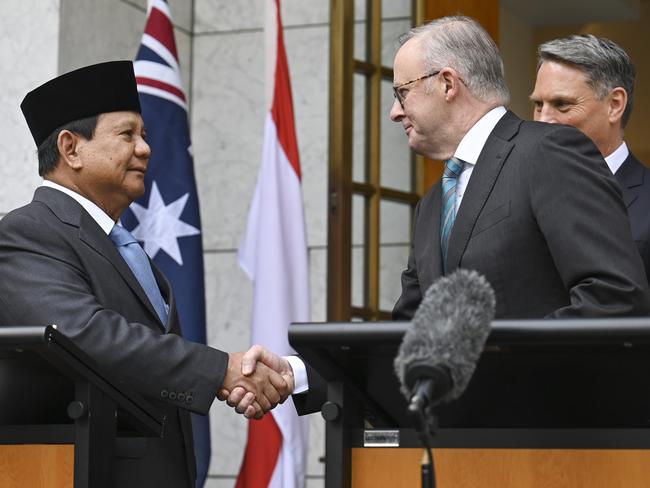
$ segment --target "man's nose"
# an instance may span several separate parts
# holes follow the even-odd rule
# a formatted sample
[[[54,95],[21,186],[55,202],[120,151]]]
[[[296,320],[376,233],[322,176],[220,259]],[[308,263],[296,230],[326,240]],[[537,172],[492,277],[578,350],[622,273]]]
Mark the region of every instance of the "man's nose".
[[[148,143],[142,138],[140,138],[140,139],[136,146],[136,155],[141,158],[145,158],[147,159],[149,158],[151,153],[151,149]]]
[[[397,99],[395,98],[389,114],[390,119],[394,122],[399,122],[403,119],[404,115],[404,111],[401,105]]]

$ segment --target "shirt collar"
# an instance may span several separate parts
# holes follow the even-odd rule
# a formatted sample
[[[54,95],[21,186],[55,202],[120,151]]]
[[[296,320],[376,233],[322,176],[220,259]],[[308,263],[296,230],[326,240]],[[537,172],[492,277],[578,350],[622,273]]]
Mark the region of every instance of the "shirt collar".
[[[504,106],[499,106],[489,111],[474,124],[462,139],[455,152],[454,156],[470,164],[475,165],[486,141],[489,136],[498,122],[507,112]]]
[[[608,156],[604,158],[611,172],[615,174],[627,158],[629,154],[629,150],[625,142],[621,142],[623,143],[612,153]]]
[[[115,224],[115,221],[99,207],[93,202],[81,195],[61,185],[49,180],[43,180],[42,186],[49,187],[60,191],[66,194],[78,202],[90,215],[97,223],[107,235],[109,234]]]

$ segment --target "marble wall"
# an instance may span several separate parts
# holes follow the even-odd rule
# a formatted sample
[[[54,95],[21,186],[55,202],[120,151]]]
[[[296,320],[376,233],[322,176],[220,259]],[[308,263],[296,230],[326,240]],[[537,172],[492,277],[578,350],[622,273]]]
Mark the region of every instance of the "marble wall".
[[[92,0],[92,8],[89,0],[60,0],[61,5],[60,14],[59,56],[58,71],[62,73],[90,64],[119,59],[135,59],[145,25],[147,0]],[[181,65],[182,80],[187,94],[191,96],[191,85],[192,3],[185,0],[169,1],[174,28],[174,33]]]
[[[0,113],[2,114],[0,134],[0,179],[2,186],[0,193],[0,217],[14,208],[28,203],[31,199],[33,191],[40,181],[37,171],[36,148],[19,107],[20,103],[28,91],[57,74],[59,19],[60,0],[3,0],[3,12],[0,18],[0,78],[2,82],[0,93]]]
[[[236,262],[236,250],[242,237],[260,162],[265,111],[264,4],[262,0],[241,2],[197,0],[195,4],[192,123],[196,168],[202,206],[211,210],[203,215],[209,305],[210,343],[226,349],[242,349],[248,346],[252,286]],[[298,142],[303,178],[303,189],[309,250],[312,320],[325,320],[327,218],[326,214],[328,95],[329,2],[320,1],[288,0],[282,2],[285,42],[291,75]],[[246,434],[245,422],[237,418],[222,404],[214,404],[211,414],[213,438],[220,440],[213,444],[210,487],[232,486],[239,467]],[[310,443],[308,467],[308,487],[322,486],[323,465],[318,459],[324,455],[324,426],[319,414],[310,417]]]

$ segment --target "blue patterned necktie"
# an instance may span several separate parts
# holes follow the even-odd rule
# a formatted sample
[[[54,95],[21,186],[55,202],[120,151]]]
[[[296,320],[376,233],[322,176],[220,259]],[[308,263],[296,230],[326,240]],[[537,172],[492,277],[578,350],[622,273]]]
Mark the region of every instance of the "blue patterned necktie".
[[[458,158],[452,157],[446,161],[442,177],[442,200],[441,227],[440,231],[442,260],[444,270],[446,266],[449,239],[456,215],[455,205],[456,199],[456,190],[458,178],[463,170],[464,162]]]
[[[128,265],[142,287],[154,308],[163,324],[167,325],[167,307],[164,301],[154,276],[148,257],[140,245],[130,232],[120,225],[114,225],[109,236]]]

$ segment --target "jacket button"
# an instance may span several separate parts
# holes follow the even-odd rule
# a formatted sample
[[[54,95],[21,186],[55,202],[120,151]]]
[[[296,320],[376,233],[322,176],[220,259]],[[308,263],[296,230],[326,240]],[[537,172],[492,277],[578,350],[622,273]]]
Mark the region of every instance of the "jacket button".
[[[172,392],[169,393],[169,399],[172,400],[176,400],[177,396],[177,393],[172,391]]]
[[[169,394],[168,390],[164,389],[166,390],[162,390],[160,394],[162,398],[166,398],[170,395]]]
[[[185,402],[189,404],[191,404],[192,403],[194,399],[192,395],[188,394],[185,399]]]
[[[183,402],[185,399],[186,395],[183,393],[178,393],[177,397],[178,401]]]

